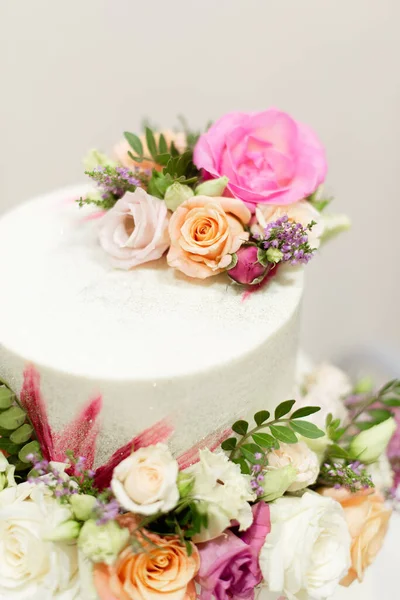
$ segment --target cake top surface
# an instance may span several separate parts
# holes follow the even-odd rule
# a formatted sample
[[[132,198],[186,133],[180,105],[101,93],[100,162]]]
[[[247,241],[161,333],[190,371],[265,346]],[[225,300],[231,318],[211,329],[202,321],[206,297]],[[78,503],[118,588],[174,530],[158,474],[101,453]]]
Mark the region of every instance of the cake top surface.
[[[164,260],[137,267],[134,272],[114,269],[98,243],[98,220],[89,220],[94,210],[88,206],[79,211],[74,201],[84,190],[81,186],[60,191],[31,200],[0,219],[0,279],[3,283],[0,299],[0,312],[3,316],[0,331],[0,344],[29,361],[62,371],[93,377],[137,380],[187,374],[231,361],[253,350],[269,336],[273,335],[298,307],[302,294],[303,274],[301,269],[283,269],[261,290],[246,296],[244,290],[220,275],[205,281],[191,280],[166,266]]]

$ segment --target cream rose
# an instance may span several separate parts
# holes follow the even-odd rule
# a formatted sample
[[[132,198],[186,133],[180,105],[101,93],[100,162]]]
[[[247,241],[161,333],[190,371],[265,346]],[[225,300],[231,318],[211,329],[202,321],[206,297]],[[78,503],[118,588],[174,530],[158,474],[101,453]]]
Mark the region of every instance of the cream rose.
[[[271,528],[260,554],[260,566],[269,591],[281,593],[289,600],[323,600],[331,597],[343,576],[347,573],[350,563],[350,536],[342,508],[339,503],[327,498],[323,498],[314,492],[306,491],[301,498],[287,496],[280,498],[270,505]]]
[[[249,237],[249,233],[244,231],[244,225],[249,224],[251,213],[244,203],[237,199],[220,197],[209,197],[199,195],[182,203],[172,215],[169,226],[171,245],[167,256],[168,264],[190,277],[203,279],[219,273],[226,269],[232,261],[231,257]]]
[[[168,512],[175,507],[179,499],[179,493],[177,485],[178,469],[177,461],[172,456],[167,446],[163,444],[141,448],[124,460],[114,469],[111,486],[115,496],[123,508],[134,513],[150,515],[160,512]]]
[[[49,541],[52,532],[60,525],[71,518],[72,514],[68,506],[60,504],[44,486],[26,482],[3,490],[0,494],[0,598],[14,600],[74,600],[79,595],[77,547],[75,543],[55,542]]]
[[[245,530],[249,528],[253,520],[252,510],[249,502],[254,501],[256,497],[250,485],[250,477],[242,474],[238,465],[230,461],[223,452],[215,452],[205,449],[200,452],[200,461],[185,471],[195,477],[192,495],[198,500],[204,502],[208,517],[208,526],[193,538],[196,543],[210,540],[219,536],[224,530],[230,526],[231,521],[238,521],[240,530]]]
[[[118,268],[129,269],[141,264],[159,259],[167,249],[169,245],[168,225],[169,215],[165,202],[148,194],[143,188],[138,188],[132,193],[128,191],[102,219],[99,234],[100,243],[103,248],[112,258],[113,265]]]
[[[372,564],[381,548],[388,528],[391,511],[385,507],[383,495],[371,489],[362,490],[354,494],[345,489],[324,488],[318,491],[326,497],[332,498],[342,505],[351,536],[351,566],[340,583],[347,587],[356,579],[362,581],[365,570]]]
[[[320,244],[320,240],[323,234],[324,230],[323,220],[320,213],[306,200],[302,200],[293,204],[285,205],[263,204],[256,207],[256,217],[259,225],[253,225],[253,232],[260,233],[260,228],[264,230],[268,223],[273,222],[286,214],[290,221],[298,222],[305,227],[313,221],[316,223],[308,234],[308,239],[311,247],[317,249]]]
[[[320,469],[318,456],[303,442],[301,441],[295,444],[280,443],[279,449],[273,450],[268,453],[268,465],[265,471],[275,471],[281,469],[290,465],[296,470],[296,479],[288,486],[287,491],[292,492],[303,489],[315,483]]]

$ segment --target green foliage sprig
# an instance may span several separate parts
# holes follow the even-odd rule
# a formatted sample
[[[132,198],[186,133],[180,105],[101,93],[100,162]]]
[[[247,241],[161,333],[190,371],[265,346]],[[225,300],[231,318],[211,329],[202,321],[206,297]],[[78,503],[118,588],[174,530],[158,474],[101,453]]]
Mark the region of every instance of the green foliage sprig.
[[[38,442],[35,438],[34,430],[28,418],[25,410],[19,405],[17,397],[13,392],[5,383],[0,380],[0,451],[6,452],[8,455],[7,459],[9,463],[14,465],[19,478],[25,479],[31,466],[28,456],[33,453],[40,455],[40,446]]]
[[[292,444],[298,442],[298,435],[313,439],[322,437],[326,434],[314,424],[303,418],[320,411],[320,407],[312,406],[302,407],[291,413],[296,400],[286,400],[277,406],[272,419],[269,411],[265,410],[257,412],[254,416],[255,426],[249,429],[249,423],[244,420],[236,421],[232,426],[232,431],[241,437],[230,437],[220,445],[223,450],[230,452],[229,459],[240,465],[242,473],[251,474],[251,465],[258,462],[256,455],[261,455],[273,449],[279,448],[280,442]],[[268,433],[262,430],[268,430]]]

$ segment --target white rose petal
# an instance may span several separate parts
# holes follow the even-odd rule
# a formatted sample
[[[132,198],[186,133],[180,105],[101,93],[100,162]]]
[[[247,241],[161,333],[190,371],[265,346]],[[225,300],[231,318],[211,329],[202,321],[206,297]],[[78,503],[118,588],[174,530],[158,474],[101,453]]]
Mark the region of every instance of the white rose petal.
[[[301,441],[295,444],[280,443],[280,448],[272,451],[268,453],[268,464],[266,471],[281,469],[290,465],[296,470],[296,479],[288,486],[287,491],[292,492],[303,489],[315,483],[319,473],[320,468],[318,455],[310,449],[305,442]]]
[[[286,596],[288,600],[325,600],[333,594],[343,576],[347,573],[351,563],[350,558],[351,539],[342,508],[339,503],[329,498],[325,498],[308,490],[302,497],[282,497],[270,505],[271,515],[271,530],[260,553],[260,566],[268,589],[272,592],[278,592]]]
[[[73,600],[78,597],[79,586],[78,578],[77,548],[75,543],[55,543],[46,539],[51,533],[52,529],[71,518],[71,512],[67,505],[61,505],[44,486],[27,483],[23,483],[15,487],[11,487],[0,492],[0,597],[9,600]]]
[[[114,494],[121,506],[127,510],[137,514],[150,515],[160,512],[168,512],[175,507],[179,499],[179,493],[177,482],[179,469],[177,462],[172,456],[167,446],[162,443],[157,445],[141,448],[119,464],[114,470],[111,485]]]
[[[208,527],[204,529],[194,538],[194,542],[203,542],[219,536],[230,524],[233,520],[239,522],[239,530],[246,530],[252,523],[253,517],[249,502],[254,501],[256,497],[250,485],[250,477],[242,474],[238,465],[230,461],[224,453],[220,452],[213,453],[207,449],[200,451],[200,460],[186,471],[194,476],[194,487],[192,492],[195,498],[205,502],[208,518]]]

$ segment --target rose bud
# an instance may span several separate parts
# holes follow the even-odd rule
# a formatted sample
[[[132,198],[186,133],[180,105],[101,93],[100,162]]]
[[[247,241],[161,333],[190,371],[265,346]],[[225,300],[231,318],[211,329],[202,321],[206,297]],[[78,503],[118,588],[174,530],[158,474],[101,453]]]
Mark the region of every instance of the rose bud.
[[[268,273],[271,265],[267,264],[265,267],[258,261],[258,248],[255,246],[242,246],[233,257],[233,267],[228,270],[228,275],[237,283],[245,285],[252,285],[260,283]]]

